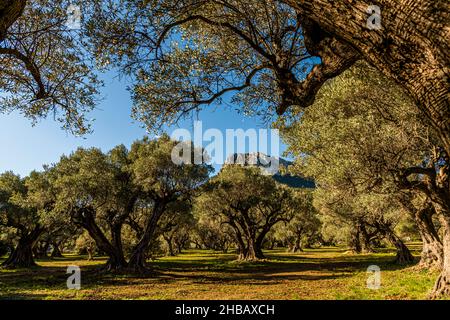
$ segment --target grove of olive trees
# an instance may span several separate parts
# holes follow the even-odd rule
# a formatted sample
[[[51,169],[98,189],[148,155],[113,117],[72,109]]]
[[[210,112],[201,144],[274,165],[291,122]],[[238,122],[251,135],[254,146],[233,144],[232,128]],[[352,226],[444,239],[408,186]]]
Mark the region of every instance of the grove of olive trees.
[[[315,188],[309,190],[288,186],[253,167],[225,164],[214,177],[212,166],[206,163],[174,163],[171,154],[180,141],[171,140],[167,134],[135,141],[130,148],[120,144],[106,153],[99,148],[80,148],[23,177],[2,167],[0,179],[0,257],[4,268],[35,268],[42,259],[59,259],[68,254],[86,254],[91,262],[106,256],[101,272],[149,275],[150,262],[166,254],[172,258],[194,249],[231,254],[241,263],[257,264],[274,256],[263,252],[282,248],[291,258],[321,247],[344,248],[348,254],[363,256],[394,249],[396,266],[403,269],[416,263],[410,237],[420,242],[420,259],[415,267],[437,277],[430,298],[450,296],[450,73],[450,2],[446,0],[247,0],[159,0],[149,1],[87,0],[79,7],[82,27],[74,31],[66,22],[70,0],[0,0],[0,114],[18,112],[34,123],[51,115],[71,134],[87,136],[91,131],[90,113],[101,99],[99,74],[106,70],[129,80],[132,103],[130,113],[152,133],[159,133],[202,110],[230,104],[242,114],[260,119],[280,130],[293,164],[282,173],[314,180]],[[197,145],[187,158],[194,159]]]
[[[397,248],[397,261],[403,263],[412,261],[412,257],[407,248],[393,231],[393,227],[407,215],[415,221],[424,244],[420,266],[441,269],[444,275],[447,267],[444,262],[449,253],[445,250],[447,229],[445,223],[438,224],[444,232],[444,237],[438,237],[435,214],[445,222],[445,210],[448,203],[448,159],[438,137],[420,118],[414,110],[414,104],[407,95],[367,64],[358,63],[349,70],[325,85],[319,92],[314,105],[304,112],[299,110],[300,121],[294,121],[290,118],[279,122],[291,152],[298,157],[291,171],[298,172],[314,177],[319,186],[315,197],[316,207],[330,215],[337,215],[351,223],[355,221],[374,228]],[[438,280],[436,290],[440,291],[442,275]],[[364,231],[357,227],[355,236]]]

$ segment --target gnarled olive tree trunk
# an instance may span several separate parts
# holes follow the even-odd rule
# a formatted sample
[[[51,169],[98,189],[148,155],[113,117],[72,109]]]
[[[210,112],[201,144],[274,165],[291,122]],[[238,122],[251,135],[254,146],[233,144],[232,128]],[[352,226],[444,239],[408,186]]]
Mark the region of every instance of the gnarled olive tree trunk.
[[[362,252],[362,247],[360,233],[361,232],[359,224],[357,224],[353,230],[351,232],[349,242],[349,247],[352,253],[359,254]]]
[[[420,235],[423,243],[421,257],[419,264],[419,268],[428,269],[432,269],[441,270],[443,263],[443,246],[432,220],[432,217],[434,213],[434,208],[428,206],[416,211],[414,218]]]
[[[9,257],[2,263],[2,267],[10,269],[19,268],[28,268],[36,265],[33,256],[33,247],[36,243],[40,235],[43,233],[44,229],[40,226],[36,226],[31,232],[21,231],[23,232],[19,240],[17,245],[11,253]]]
[[[120,237],[117,233],[121,231],[121,227],[118,227],[112,230],[112,234],[113,242],[111,243],[97,224],[94,217],[94,210],[90,208],[83,208],[77,214],[80,220],[78,224],[88,231],[89,234],[96,244],[99,250],[105,253],[108,257],[107,263],[103,268],[104,271],[109,272],[121,272],[126,269],[127,265],[123,252]],[[117,241],[120,241],[120,246],[117,245]]]
[[[299,85],[296,95],[304,100],[296,102],[306,107],[314,101],[312,97],[326,80],[341,73],[359,59],[366,60],[387,76],[399,83],[414,99],[438,134],[446,151],[450,155],[450,96],[449,91],[450,53],[450,1],[445,0],[299,0],[282,0],[297,10],[304,24],[303,28],[306,46],[309,52],[321,57],[322,63],[314,68],[303,83]],[[380,28],[369,28],[368,20],[374,12],[370,10],[372,5],[377,5],[381,11]]]
[[[386,236],[389,242],[395,247],[397,252],[395,262],[398,264],[409,264],[414,262],[414,258],[407,246],[404,243],[395,233],[391,231],[391,232],[387,231]]]
[[[128,267],[132,272],[139,273],[145,273],[149,270],[146,265],[147,256],[150,246],[151,242],[154,237],[158,222],[164,212],[166,208],[166,202],[162,202],[156,203],[154,207],[151,215],[147,221],[141,238],[138,243],[134,248],[128,263]]]
[[[444,232],[442,241],[444,254],[443,257],[443,261],[442,270],[436,282],[431,296],[434,298],[438,298],[441,296],[450,296],[450,201],[446,201],[445,203],[434,203],[437,212]]]
[[[366,223],[362,223],[360,227],[361,244],[362,248],[362,252],[367,253],[373,253],[374,251],[372,244],[372,237],[376,234],[371,234],[369,233],[365,224]]]
[[[382,221],[378,221],[373,224],[379,231],[396,249],[396,256],[395,263],[400,264],[409,264],[414,262],[414,258],[407,246],[404,243],[394,232],[389,224]]]
[[[27,0],[0,0],[0,42],[4,39],[6,33],[9,28],[22,14],[26,4]]]
[[[435,284],[432,294],[432,298],[438,298],[445,295],[446,296],[450,295],[450,217],[441,216],[441,222],[444,229],[443,244],[443,249],[445,253],[443,260],[443,265],[441,273],[438,278]]]
[[[52,245],[53,249],[51,255],[52,258],[59,258],[63,257],[62,253],[60,249],[61,242],[53,242]]]

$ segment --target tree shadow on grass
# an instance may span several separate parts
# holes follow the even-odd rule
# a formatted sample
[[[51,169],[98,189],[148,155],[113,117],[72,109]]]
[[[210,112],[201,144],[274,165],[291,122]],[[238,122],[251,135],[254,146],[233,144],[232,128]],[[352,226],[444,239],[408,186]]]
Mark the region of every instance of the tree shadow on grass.
[[[196,256],[183,255],[174,258],[157,260],[149,263],[153,271],[149,276],[103,274],[97,272],[101,264],[81,265],[83,289],[94,289],[104,286],[129,286],[135,284],[143,285],[164,284],[171,284],[181,281],[187,281],[193,284],[217,284],[261,286],[278,284],[290,280],[317,281],[349,277],[358,272],[365,272],[370,265],[377,265],[383,270],[398,270],[408,267],[394,264],[392,252],[379,254],[355,255],[349,255],[341,254],[329,257],[312,256],[319,251],[313,251],[296,254],[290,254],[277,251],[266,252],[267,260],[255,262],[236,262],[234,254],[224,255],[208,255],[195,261]],[[44,298],[47,294],[33,293],[37,290],[67,290],[66,283],[68,275],[66,271],[67,266],[81,261],[80,257],[69,256],[50,260],[63,265],[55,266],[43,266],[26,269],[0,271],[0,295],[0,299],[37,299]],[[98,258],[96,262],[104,262],[104,258]],[[50,262],[45,260],[45,265]]]

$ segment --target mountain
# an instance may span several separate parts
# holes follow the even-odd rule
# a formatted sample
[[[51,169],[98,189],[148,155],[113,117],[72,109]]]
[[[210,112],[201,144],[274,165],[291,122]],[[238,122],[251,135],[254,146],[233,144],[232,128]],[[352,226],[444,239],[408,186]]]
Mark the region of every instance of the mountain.
[[[225,164],[240,164],[246,166],[258,166],[264,174],[271,175],[278,182],[294,188],[315,188],[315,184],[313,180],[298,176],[294,176],[289,174],[282,174],[281,171],[282,167],[286,168],[292,164],[292,162],[282,158],[272,157],[260,152],[255,152],[251,153],[235,153],[226,158]]]

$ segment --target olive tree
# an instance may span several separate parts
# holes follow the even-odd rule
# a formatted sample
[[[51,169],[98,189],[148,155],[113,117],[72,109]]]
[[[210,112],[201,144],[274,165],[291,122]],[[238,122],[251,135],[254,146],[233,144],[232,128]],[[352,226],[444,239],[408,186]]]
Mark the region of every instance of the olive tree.
[[[51,213],[54,203],[49,186],[49,178],[51,171],[47,168],[42,172],[33,172],[27,177],[23,178],[11,172],[6,172],[0,176],[0,225],[14,230],[16,240],[16,244],[7,260],[3,262],[3,266],[8,268],[25,267],[30,267],[35,265],[33,254],[33,248],[44,232],[54,229],[61,221],[52,217]]]
[[[109,259],[105,267],[105,271],[145,272],[147,256],[151,249],[152,240],[156,238],[158,223],[163,215],[176,215],[187,210],[182,206],[177,208],[175,204],[180,203],[186,205],[198,187],[207,180],[211,167],[205,164],[178,164],[172,161],[172,151],[179,143],[165,135],[155,141],[147,138],[134,142],[129,151],[123,146],[117,146],[106,154],[97,148],[85,149],[80,148],[69,156],[63,156],[55,168],[57,175],[54,184],[57,194],[56,214],[68,215],[72,222],[85,229],[94,240],[98,249],[108,255]],[[124,252],[124,241],[123,236],[126,232],[129,252]]]
[[[33,257],[32,249],[44,229],[40,221],[39,215],[37,210],[26,206],[25,201],[27,194],[27,188],[24,179],[10,172],[7,172],[0,175],[0,224],[4,227],[14,228],[17,239],[17,243],[7,259],[2,264],[3,267],[9,268],[24,267],[24,268],[34,266],[35,264]]]
[[[133,183],[139,187],[142,193],[143,204],[149,208],[146,212],[145,221],[142,227],[142,235],[133,250],[128,263],[128,267],[139,272],[146,270],[146,256],[156,231],[160,218],[172,209],[175,203],[180,202],[190,201],[200,187],[208,180],[212,167],[204,162],[198,164],[194,164],[194,152],[198,151],[191,142],[180,142],[171,140],[166,134],[157,140],[144,139],[133,144],[130,151],[130,158],[132,162],[131,169],[133,173]],[[190,160],[184,163],[177,163],[172,160],[172,153],[182,143],[191,147],[185,149]]]
[[[85,149],[80,148],[68,156],[63,156],[55,167],[57,174],[54,184],[57,196],[57,202],[55,214],[64,215],[77,226],[84,228],[95,241],[99,249],[109,257],[105,270],[111,271],[126,268],[126,261],[123,253],[122,242],[122,228],[126,218],[134,208],[133,198],[134,194],[131,185],[131,178],[124,176],[124,164],[120,165],[120,160],[114,163],[112,157],[113,152],[107,155],[97,148]],[[123,148],[114,149],[126,152]]]
[[[319,219],[317,210],[313,207],[313,197],[311,191],[296,191],[299,197],[303,200],[300,207],[295,208],[295,213],[292,219],[287,223],[278,224],[275,228],[276,229],[275,238],[287,244],[289,251],[294,252],[303,251],[303,247],[311,244],[319,237],[317,237],[320,232],[321,223]]]
[[[397,176],[406,168],[414,166],[425,158],[428,150],[422,143],[427,137],[427,130],[417,119],[410,99],[391,83],[365,64],[360,63],[338,78],[332,81],[321,90],[314,105],[304,113],[300,111],[301,120],[297,123],[288,119],[280,122],[291,151],[299,158],[292,171],[299,171],[314,177],[323,192],[323,197],[337,200],[342,199],[335,209],[351,221],[359,221],[355,226],[355,237],[367,231],[360,228],[368,224],[384,234],[398,250],[398,261],[411,263],[412,257],[406,248],[392,232],[392,228],[380,227],[386,223],[385,217],[376,212],[383,212],[380,207],[384,202],[382,195],[388,196],[391,203],[396,203],[395,207],[399,207],[399,198],[403,189],[398,183]],[[375,206],[376,199],[381,201]],[[367,206],[369,197],[371,205]]]
[[[178,116],[200,106],[214,103],[226,93],[238,92],[237,101],[244,101],[244,105],[259,106],[263,100],[275,108],[278,114],[283,114],[292,106],[308,107],[314,102],[315,96],[326,81],[339,75],[360,60],[364,60],[377,68],[379,72],[401,85],[414,98],[415,112],[421,111],[436,132],[446,152],[450,154],[449,99],[448,73],[449,21],[450,4],[445,0],[421,0],[412,7],[410,0],[388,0],[343,2],[310,0],[267,0],[263,1],[213,0],[161,0],[144,2],[124,1],[99,1],[87,27],[93,49],[98,58],[119,66],[137,79],[134,92],[135,108],[139,117],[152,125],[159,120],[168,121],[176,120]],[[318,57],[316,67],[309,66],[311,56]]]
[[[196,202],[196,210],[215,217],[217,222],[231,229],[237,246],[240,260],[255,260],[264,258],[262,247],[265,238],[274,225],[283,221],[288,222],[292,217],[301,200],[294,193],[290,188],[279,184],[270,176],[262,174],[260,168],[245,167],[238,165],[226,165],[217,176],[212,179]]]
[[[233,230],[226,225],[222,224],[219,217],[210,215],[208,211],[194,210],[194,216],[197,222],[193,231],[193,234],[191,238],[192,241],[198,249],[204,249],[220,251],[227,253],[234,241]]]
[[[429,215],[436,213],[443,219],[448,216],[446,206],[448,195],[446,187],[448,164],[446,154],[432,130],[428,128],[418,116],[414,109],[414,103],[394,84],[368,66],[359,64],[325,86],[319,93],[315,105],[302,115],[301,125],[293,125],[286,135],[288,143],[292,145],[292,151],[298,155],[308,154],[308,157],[300,157],[296,165],[307,169],[312,176],[322,175],[321,187],[332,185],[353,189],[357,192],[386,193],[392,195],[409,213],[427,224],[428,228],[419,228],[424,237],[430,239],[424,243],[437,249],[432,252],[439,254],[440,241],[437,237]],[[417,202],[417,198],[423,198],[435,209],[416,214],[421,209]],[[445,261],[445,248],[444,258],[430,259],[439,266],[440,261]]]
[[[93,109],[98,99],[98,89],[101,84],[93,71],[93,66],[89,55],[83,47],[80,31],[70,29],[67,25],[70,1],[62,0],[51,1],[43,0],[15,1],[0,1],[0,80],[0,113],[17,111],[34,122],[49,115],[53,115],[62,125],[66,129],[76,134],[83,134],[89,131],[90,122],[87,118],[87,113]],[[14,22],[5,28],[2,18],[4,14]]]

